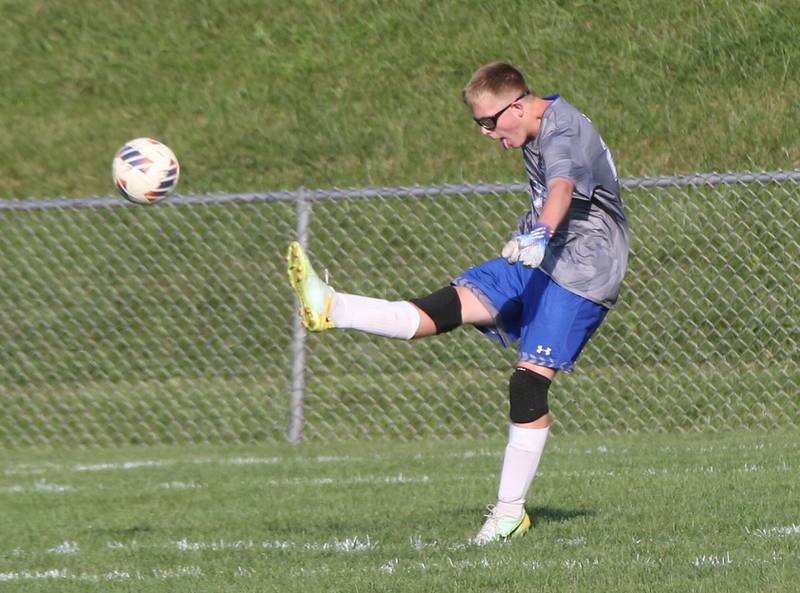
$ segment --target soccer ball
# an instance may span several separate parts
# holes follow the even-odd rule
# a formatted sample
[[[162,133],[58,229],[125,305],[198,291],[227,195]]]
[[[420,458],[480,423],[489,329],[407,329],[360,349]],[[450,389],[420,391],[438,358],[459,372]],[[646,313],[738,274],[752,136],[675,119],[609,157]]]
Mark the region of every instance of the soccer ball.
[[[139,204],[151,204],[164,199],[173,191],[177,184],[179,176],[179,165],[176,156],[168,146],[152,138],[137,138],[125,143],[115,154],[112,165],[112,176],[115,185],[123,197],[132,202]]]

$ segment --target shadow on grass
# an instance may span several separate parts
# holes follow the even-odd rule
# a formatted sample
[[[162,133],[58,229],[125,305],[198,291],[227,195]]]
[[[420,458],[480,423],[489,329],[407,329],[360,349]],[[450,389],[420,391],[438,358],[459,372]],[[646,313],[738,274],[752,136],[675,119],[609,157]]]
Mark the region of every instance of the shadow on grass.
[[[584,517],[590,517],[596,514],[595,510],[587,509],[564,509],[545,506],[526,506],[526,509],[531,519],[533,528],[539,525],[551,523],[563,523]],[[485,515],[487,511],[485,507],[478,511],[468,510],[466,512],[471,513],[480,512]]]
[[[562,509],[544,506],[532,507],[528,506],[526,508],[531,518],[532,523],[534,527],[540,524],[551,523],[562,523],[574,520],[573,519],[595,515],[595,511],[586,509]]]

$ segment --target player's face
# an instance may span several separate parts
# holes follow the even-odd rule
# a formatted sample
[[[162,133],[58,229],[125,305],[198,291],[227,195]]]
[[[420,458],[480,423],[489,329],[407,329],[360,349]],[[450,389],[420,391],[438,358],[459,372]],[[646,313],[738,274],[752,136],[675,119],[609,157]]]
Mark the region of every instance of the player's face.
[[[472,108],[474,119],[479,126],[483,134],[492,138],[499,140],[504,149],[519,148],[526,142],[527,138],[522,117],[524,113],[524,106],[521,100],[529,93],[524,93],[516,97],[485,95],[481,97],[473,104]]]

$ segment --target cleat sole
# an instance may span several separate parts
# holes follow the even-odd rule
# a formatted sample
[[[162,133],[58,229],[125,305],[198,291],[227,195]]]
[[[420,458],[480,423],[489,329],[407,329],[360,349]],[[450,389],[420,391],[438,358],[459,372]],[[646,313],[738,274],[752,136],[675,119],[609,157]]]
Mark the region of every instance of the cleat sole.
[[[301,303],[298,312],[302,323],[309,331],[320,331],[332,327],[326,316],[330,301],[326,301],[326,313],[322,314],[316,312],[306,298],[304,291],[304,284],[308,279],[311,268],[310,264],[303,253],[300,245],[295,241],[290,244],[287,253],[287,273],[290,284]]]

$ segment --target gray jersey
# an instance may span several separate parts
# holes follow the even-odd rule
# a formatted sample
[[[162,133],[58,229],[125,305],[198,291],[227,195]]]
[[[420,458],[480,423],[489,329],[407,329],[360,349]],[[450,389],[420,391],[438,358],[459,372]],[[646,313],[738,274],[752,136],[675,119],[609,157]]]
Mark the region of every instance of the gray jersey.
[[[531,188],[531,209],[520,221],[519,232],[527,232],[538,219],[547,198],[547,182],[554,178],[566,178],[574,183],[571,205],[564,219],[549,242],[541,268],[558,284],[572,292],[609,308],[615,305],[627,265],[628,243],[628,227],[623,211],[617,175],[610,152],[589,119],[558,95],[546,98],[553,101],[543,113],[538,136],[523,145],[523,157]]]

